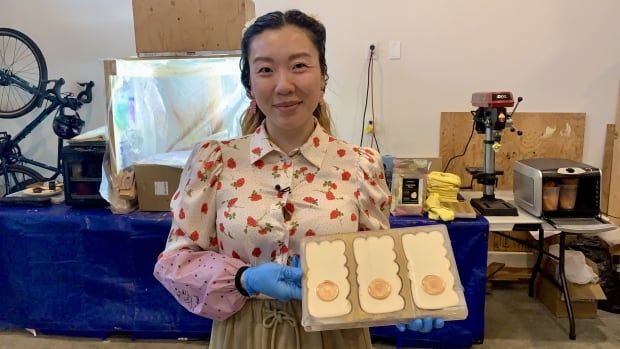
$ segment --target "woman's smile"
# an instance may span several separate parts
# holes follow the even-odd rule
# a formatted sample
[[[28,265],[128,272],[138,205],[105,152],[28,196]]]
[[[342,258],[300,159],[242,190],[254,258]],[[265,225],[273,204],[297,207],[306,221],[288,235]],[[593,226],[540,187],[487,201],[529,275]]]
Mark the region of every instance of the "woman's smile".
[[[278,111],[285,114],[289,114],[295,112],[301,104],[303,102],[299,101],[290,101],[288,102],[283,102],[277,103],[273,105]]]

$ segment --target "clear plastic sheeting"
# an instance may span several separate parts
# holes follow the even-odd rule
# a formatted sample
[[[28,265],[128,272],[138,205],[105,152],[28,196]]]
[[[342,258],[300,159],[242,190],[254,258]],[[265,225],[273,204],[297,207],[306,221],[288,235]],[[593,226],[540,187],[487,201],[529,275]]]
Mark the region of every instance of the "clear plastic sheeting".
[[[116,60],[116,75],[111,77],[111,105],[113,120],[113,143],[115,167],[117,172],[151,155],[190,148],[192,144],[205,139],[226,139],[241,135],[239,119],[250,102],[240,81],[239,57],[207,57],[209,58],[147,59]]]
[[[185,150],[181,151],[178,151],[160,154],[155,154],[139,161],[136,163],[143,164],[154,164],[168,166],[170,167],[183,168],[189,158],[191,154],[191,150]]]

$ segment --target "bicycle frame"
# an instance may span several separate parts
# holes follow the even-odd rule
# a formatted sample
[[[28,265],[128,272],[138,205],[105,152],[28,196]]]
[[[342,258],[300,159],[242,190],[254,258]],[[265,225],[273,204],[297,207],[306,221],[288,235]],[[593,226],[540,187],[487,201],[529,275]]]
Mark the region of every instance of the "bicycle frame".
[[[0,158],[4,160],[5,159],[12,158],[18,162],[26,163],[32,165],[54,172],[53,176],[49,179],[53,179],[57,178],[61,171],[61,155],[63,144],[63,139],[58,136],[58,153],[56,167],[51,166],[26,157],[20,153],[20,154],[16,156],[9,153],[5,155],[5,151],[10,152],[13,147],[17,145],[27,136],[56,109],[61,105],[57,103],[54,102],[44,109],[41,113],[13,138],[9,139],[9,141],[3,144],[0,150]],[[3,160],[3,172],[6,176],[6,166],[8,166],[8,162]]]
[[[44,98],[45,100],[45,94],[41,92],[38,88],[29,84],[29,83],[18,76],[8,71],[4,71],[0,70],[0,85],[5,85],[7,86],[13,84],[18,86],[24,90],[37,97],[36,107],[40,107],[42,104]]]
[[[57,163],[55,167],[46,164],[26,157],[20,153],[16,155],[10,153],[13,148],[17,146],[27,136],[43,121],[58,108],[62,106],[61,102],[56,96],[53,91],[47,90],[43,93],[38,88],[34,87],[20,77],[13,74],[7,74],[3,71],[0,71],[0,76],[3,80],[16,85],[32,94],[37,96],[37,106],[41,106],[44,100],[48,100],[52,103],[44,109],[41,113],[13,138],[9,138],[5,131],[7,141],[0,144],[0,158],[2,161],[2,171],[4,175],[5,183],[9,183],[7,168],[9,164],[9,159],[13,160],[16,162],[29,164],[53,172],[53,175],[49,178],[52,180],[56,179],[60,174],[62,170],[61,163],[61,158],[63,143],[63,139],[58,137]]]

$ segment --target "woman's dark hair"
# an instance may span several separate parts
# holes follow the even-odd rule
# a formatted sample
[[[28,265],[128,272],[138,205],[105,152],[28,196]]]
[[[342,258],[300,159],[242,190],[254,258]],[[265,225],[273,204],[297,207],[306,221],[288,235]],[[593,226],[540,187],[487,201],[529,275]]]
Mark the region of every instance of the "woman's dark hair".
[[[249,51],[252,40],[258,35],[267,30],[279,29],[287,25],[292,25],[305,30],[318,52],[320,68],[325,81],[328,81],[327,67],[325,55],[326,31],[324,25],[314,18],[298,10],[289,10],[285,12],[277,11],[268,13],[259,17],[244,31],[241,42],[241,56],[240,61],[241,77],[241,81],[246,90],[249,99],[251,97],[250,92],[251,88],[250,83]],[[252,133],[266,117],[257,107],[256,112],[246,111],[242,117],[242,128],[243,134]],[[320,124],[329,132],[331,131],[331,119],[327,107],[323,104],[319,104],[313,114],[316,116]]]

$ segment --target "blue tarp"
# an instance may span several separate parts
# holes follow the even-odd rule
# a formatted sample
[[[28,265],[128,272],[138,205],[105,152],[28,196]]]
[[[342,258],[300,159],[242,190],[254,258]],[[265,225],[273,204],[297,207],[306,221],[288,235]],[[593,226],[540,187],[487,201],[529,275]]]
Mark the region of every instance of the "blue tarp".
[[[88,336],[104,338],[113,333],[124,333],[136,338],[208,338],[212,321],[194,315],[183,309],[176,301],[152,276],[153,265],[165,244],[171,219],[170,213],[148,213],[138,212],[126,215],[114,215],[106,209],[95,208],[79,209],[61,205],[42,208],[0,207],[0,329],[34,328],[43,333]],[[484,302],[488,225],[484,218],[447,224],[469,309],[468,320],[450,322],[442,329],[424,335],[411,332],[399,333],[393,326],[372,328],[371,334],[405,345],[440,346],[444,345],[466,347],[482,339],[484,326]],[[392,227],[436,224],[436,222],[420,217],[391,217]]]
[[[0,208],[0,328],[33,328],[43,332],[105,337],[112,332],[130,333],[133,337],[175,337],[208,338],[211,326],[211,320],[198,317],[181,308],[176,301],[152,276],[153,265],[164,246],[170,226],[171,216],[167,213],[136,213],[125,215],[113,215],[106,209],[74,209],[62,204],[42,209]]]

